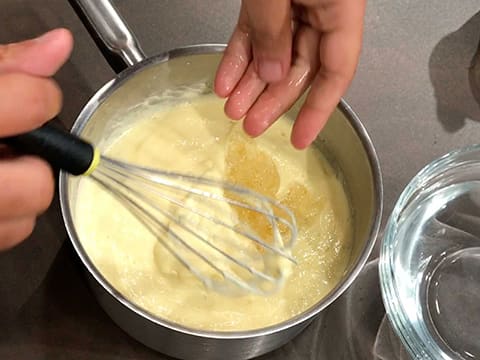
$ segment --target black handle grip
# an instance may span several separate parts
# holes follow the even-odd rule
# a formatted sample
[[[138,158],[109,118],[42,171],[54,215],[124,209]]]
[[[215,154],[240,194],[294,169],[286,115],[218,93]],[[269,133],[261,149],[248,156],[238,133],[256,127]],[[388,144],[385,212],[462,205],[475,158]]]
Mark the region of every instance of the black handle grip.
[[[23,134],[0,139],[1,142],[6,144],[17,151],[28,154],[39,156],[48,162],[54,168],[64,170],[73,175],[80,175],[85,173],[89,168],[94,158],[95,151],[93,146],[87,142],[66,131],[57,128],[51,124],[48,123],[37,129]]]

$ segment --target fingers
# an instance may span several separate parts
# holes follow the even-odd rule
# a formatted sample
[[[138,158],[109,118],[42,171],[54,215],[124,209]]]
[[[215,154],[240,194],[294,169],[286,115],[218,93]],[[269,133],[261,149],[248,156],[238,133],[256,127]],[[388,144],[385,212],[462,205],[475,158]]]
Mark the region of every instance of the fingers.
[[[46,210],[52,200],[54,191],[54,183],[52,171],[48,165],[43,161],[34,157],[27,156],[14,159],[12,158],[5,159],[0,162],[0,209],[0,251],[13,247],[30,235],[34,228],[36,216]]]
[[[318,51],[319,33],[310,27],[300,27],[296,35],[296,47],[294,57],[294,62],[286,78],[279,82],[274,84],[270,84],[267,88],[260,96],[248,113],[244,121],[244,130],[251,136],[257,136],[263,133],[279,117],[289,109],[307,88],[316,72],[318,65]]]
[[[0,137],[14,135],[38,127],[55,116],[60,110],[62,99],[60,90],[54,81],[47,78],[56,72],[69,56],[73,45],[71,33],[64,29],[57,29],[35,39],[13,44],[0,45]],[[53,198],[54,186],[53,174],[48,164],[36,157],[13,157],[8,148],[0,145],[0,250],[12,247],[30,235],[34,227],[36,216],[47,209]]]
[[[267,85],[264,81],[260,79],[255,70],[253,64],[250,64],[247,71],[236,88],[229,98],[225,105],[225,113],[232,119],[237,120],[243,118],[247,112],[255,102]]]
[[[73,45],[73,39],[71,33],[65,29],[56,29],[42,35],[38,38],[17,43],[0,45],[0,73],[13,72],[20,72],[38,76],[51,76],[64,64],[71,52]]]
[[[0,137],[12,135],[27,131],[40,126],[45,122],[57,115],[61,108],[62,98],[60,90],[53,80],[45,78],[54,74],[69,56],[73,45],[73,40],[69,31],[64,29],[55,29],[35,39],[7,45],[0,45]]]
[[[0,251],[9,249],[15,246],[30,235],[34,229],[36,218],[35,216],[29,216],[25,217],[14,218],[5,220],[0,220]]]
[[[343,3],[349,6],[341,11],[336,11],[336,17],[337,25],[329,32],[322,34],[319,51],[320,67],[304,105],[298,115],[292,130],[291,141],[296,148],[302,149],[310,145],[324,126],[351,82],[357,65],[361,47],[363,26],[363,1],[353,2],[348,1]]]
[[[291,58],[291,41],[292,37],[291,24],[290,3],[286,0],[245,0],[242,5],[237,26],[234,31],[217,70],[214,88],[217,95],[221,97],[228,97],[237,86],[240,80],[245,73],[252,58],[252,45],[254,53],[254,66],[248,77],[254,71],[263,82],[275,82],[281,80],[289,70]],[[239,112],[232,109],[232,114]]]
[[[62,98],[61,91],[53,80],[19,73],[8,73],[4,74],[0,74],[0,137],[8,136],[27,131],[40,126],[45,122],[54,117],[60,110],[62,102]]]
[[[293,127],[291,137],[291,141],[294,146],[299,149],[305,148],[311,144],[325,125],[347,88],[350,82],[354,69],[349,66],[341,68],[337,71],[330,70],[322,65],[314,80],[308,95],[298,115]],[[325,49],[325,45],[321,48]]]
[[[251,59],[251,47],[249,35],[242,27],[238,25],[246,22],[245,16],[246,16],[245,10],[242,8],[239,16],[239,20],[221,60],[216,73],[214,88],[216,94],[221,97],[228,97],[244,74],[248,66]]]
[[[292,17],[290,0],[243,0],[242,5],[246,13],[246,22],[238,24],[240,27],[245,29],[244,32],[250,34],[252,46],[253,59],[256,70],[262,80],[268,83],[273,83],[282,80],[287,74],[290,68],[291,62],[292,38],[291,19]]]
[[[38,158],[29,156],[24,156],[13,159],[5,159],[0,162],[0,221],[3,221],[15,218],[29,216],[35,216],[45,211],[48,207],[52,200],[54,192],[54,180],[52,171],[48,164]]]

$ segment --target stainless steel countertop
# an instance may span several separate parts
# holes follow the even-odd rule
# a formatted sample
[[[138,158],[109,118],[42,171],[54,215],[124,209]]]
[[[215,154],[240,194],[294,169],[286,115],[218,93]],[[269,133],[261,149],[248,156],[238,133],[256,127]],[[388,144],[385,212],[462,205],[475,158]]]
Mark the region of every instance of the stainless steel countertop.
[[[428,1],[401,0],[397,1],[369,0],[365,25],[364,46],[358,71],[346,98],[366,126],[375,144],[382,164],[385,189],[385,221],[404,186],[422,166],[447,151],[479,141],[480,132],[480,75],[475,79],[468,73],[475,55],[479,51],[480,31],[480,8],[478,0]],[[162,359],[166,358],[149,350],[130,338],[112,323],[97,304],[87,288],[75,257],[69,248],[59,212],[58,201],[39,221],[37,228],[29,240],[13,250],[0,255],[0,359]],[[371,262],[349,291],[326,311],[324,315],[291,343],[261,359],[398,359],[401,351],[384,322],[382,326],[385,336],[377,336],[383,315],[375,261]],[[93,93],[114,75],[66,1],[2,0],[0,15],[0,42],[4,43],[34,36],[53,27],[62,26],[70,28],[75,35],[76,43],[72,57],[56,78],[64,91],[64,107],[59,119],[68,127]],[[117,0],[118,7],[136,34],[148,55],[180,46],[202,42],[226,42],[236,21],[239,1],[227,0]]]

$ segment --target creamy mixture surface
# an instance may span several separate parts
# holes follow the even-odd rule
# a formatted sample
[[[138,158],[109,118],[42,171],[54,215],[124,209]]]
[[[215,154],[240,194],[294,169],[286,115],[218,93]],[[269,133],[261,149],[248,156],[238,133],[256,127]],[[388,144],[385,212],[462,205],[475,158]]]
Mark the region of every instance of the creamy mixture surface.
[[[222,179],[249,187],[266,195],[274,197],[294,211],[299,231],[297,242],[292,252],[297,262],[282,288],[272,295],[264,296],[251,294],[238,296],[225,295],[208,289],[176,260],[149,231],[114,198],[91,179],[85,178],[80,181],[74,217],[79,238],[89,257],[110,284],[129,300],[154,315],[194,329],[225,331],[249,330],[276,324],[304,311],[317,302],[338,284],[347,266],[351,250],[352,232],[351,216],[347,198],[341,182],[320,151],[312,147],[303,151],[295,150],[289,143],[291,123],[287,118],[280,119],[261,137],[253,140],[245,136],[240,123],[230,121],[223,113],[224,101],[213,96],[203,96],[198,99],[168,107],[164,106],[137,121],[131,122],[115,135],[104,152],[111,157],[139,165]]]

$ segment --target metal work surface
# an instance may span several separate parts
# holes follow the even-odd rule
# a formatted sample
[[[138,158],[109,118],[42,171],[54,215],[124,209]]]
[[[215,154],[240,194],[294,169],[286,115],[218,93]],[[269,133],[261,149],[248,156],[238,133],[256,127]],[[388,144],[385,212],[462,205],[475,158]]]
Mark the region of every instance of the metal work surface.
[[[447,1],[442,0],[422,1],[403,0],[397,1],[369,0],[367,9],[363,51],[355,79],[345,98],[366,126],[378,151],[383,171],[385,196],[384,220],[386,220],[404,186],[419,169],[435,158],[455,148],[478,142],[480,138],[480,7],[477,0]],[[50,210],[39,219],[37,228],[31,238],[13,250],[0,254],[0,359],[167,359],[133,340],[115,325],[100,308],[86,285],[79,263],[68,242],[56,199]],[[407,359],[384,318],[377,273],[377,250],[366,268],[348,291],[291,343],[260,359]],[[72,30],[76,41],[72,58],[55,77],[64,91],[64,106],[59,118],[68,128],[90,96],[115,75],[66,1],[2,0],[0,15],[0,44],[35,36],[51,28],[62,26]],[[117,0],[116,4],[149,56],[179,46],[199,43],[226,43],[236,20],[240,1],[226,0]]]

